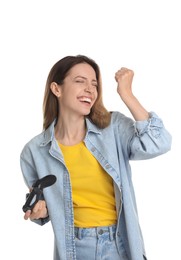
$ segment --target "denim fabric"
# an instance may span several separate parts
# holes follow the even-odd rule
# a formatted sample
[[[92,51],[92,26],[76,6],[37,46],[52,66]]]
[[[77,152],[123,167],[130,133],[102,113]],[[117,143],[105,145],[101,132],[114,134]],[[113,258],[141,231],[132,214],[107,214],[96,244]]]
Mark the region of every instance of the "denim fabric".
[[[86,118],[87,133],[84,141],[86,146],[93,155],[108,174],[112,177],[114,186],[117,215],[116,245],[120,253],[121,250],[121,243],[123,242],[129,260],[141,260],[145,254],[144,244],[138,218],[136,202],[132,180],[131,176],[132,174],[129,160],[140,160],[153,158],[170,150],[171,146],[171,136],[165,128],[161,119],[154,113],[150,113],[149,120],[135,122],[131,119],[118,112],[113,112],[111,116],[111,123],[106,129],[100,129],[93,124]],[[20,160],[22,171],[26,185],[30,188],[36,180],[50,174],[54,174],[57,179],[56,183],[48,188],[44,189],[44,195],[49,213],[49,217],[46,221],[36,220],[35,222],[41,225],[50,220],[52,224],[55,237],[55,243],[54,260],[76,260],[76,253],[74,231],[74,219],[71,182],[69,173],[64,161],[63,155],[54,136],[54,130],[55,120],[47,130],[35,137],[26,144],[22,151]]]
[[[75,228],[75,236],[76,252],[77,260],[128,260],[123,244],[121,242],[119,253],[118,251],[115,239],[116,233],[116,226],[112,226],[108,227],[86,228]]]

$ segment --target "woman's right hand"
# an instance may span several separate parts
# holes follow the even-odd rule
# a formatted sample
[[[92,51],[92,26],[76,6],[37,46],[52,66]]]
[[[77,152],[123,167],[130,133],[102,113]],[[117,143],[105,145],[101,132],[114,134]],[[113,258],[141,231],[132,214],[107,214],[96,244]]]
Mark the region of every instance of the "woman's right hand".
[[[30,219],[31,220],[43,218],[46,218],[48,215],[48,211],[47,209],[45,200],[39,200],[35,205],[32,210],[30,210],[26,211],[25,216],[24,214],[24,219],[26,220]]]

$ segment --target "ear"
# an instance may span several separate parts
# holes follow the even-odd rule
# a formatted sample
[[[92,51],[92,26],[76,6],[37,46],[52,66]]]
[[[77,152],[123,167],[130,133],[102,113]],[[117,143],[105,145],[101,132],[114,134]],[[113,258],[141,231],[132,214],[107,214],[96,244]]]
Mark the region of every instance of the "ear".
[[[52,82],[50,86],[50,88],[52,92],[55,96],[59,98],[61,95],[61,88],[56,82]]]

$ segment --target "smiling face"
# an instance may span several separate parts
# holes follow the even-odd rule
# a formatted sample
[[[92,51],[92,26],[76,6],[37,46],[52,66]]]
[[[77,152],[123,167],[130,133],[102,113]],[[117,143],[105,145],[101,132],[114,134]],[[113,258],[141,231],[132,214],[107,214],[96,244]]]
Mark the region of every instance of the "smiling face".
[[[97,83],[96,75],[94,70],[89,64],[85,63],[81,63],[72,67],[69,71],[67,75],[64,80],[64,83],[59,87],[60,89],[60,93],[59,102],[61,114],[63,113],[67,113],[73,115],[73,114],[77,115],[82,116],[88,115],[90,113],[91,109],[95,102],[98,94],[97,91],[98,81]]]

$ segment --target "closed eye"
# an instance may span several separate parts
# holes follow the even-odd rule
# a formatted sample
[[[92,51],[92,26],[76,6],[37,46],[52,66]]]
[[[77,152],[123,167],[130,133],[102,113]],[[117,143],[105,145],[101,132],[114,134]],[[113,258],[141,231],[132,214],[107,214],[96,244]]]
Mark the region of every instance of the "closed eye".
[[[94,82],[92,85],[93,87],[98,88],[98,84],[94,84]]]
[[[88,79],[84,77],[80,76],[78,76],[75,78],[75,82],[77,83],[86,84],[88,81]],[[92,87],[96,88],[97,89],[98,89],[98,85],[97,80],[94,80],[94,78],[91,82]]]
[[[85,81],[83,80],[77,80],[74,82],[81,83],[85,83]]]

